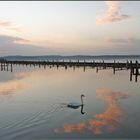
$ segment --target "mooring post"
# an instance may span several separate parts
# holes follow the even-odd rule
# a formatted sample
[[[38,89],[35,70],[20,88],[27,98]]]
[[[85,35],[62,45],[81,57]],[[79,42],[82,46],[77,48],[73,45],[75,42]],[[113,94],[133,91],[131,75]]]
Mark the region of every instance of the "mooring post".
[[[95,65],[94,59],[92,63],[92,69]]]
[[[1,61],[1,71],[3,71],[3,66]]]
[[[114,59],[113,70],[113,74],[115,74],[115,70],[116,64]]]
[[[13,67],[11,62],[11,73],[13,71]]]
[[[7,62],[7,72],[8,70],[8,66],[9,66]]]
[[[54,60],[52,60],[52,65],[54,68]]]
[[[59,67],[59,59],[57,62],[57,70]]]
[[[133,68],[132,67],[132,59],[130,62],[130,81],[132,81]]]
[[[98,73],[98,64],[96,67],[96,73]]]
[[[57,64],[57,71],[59,67],[59,64]]]
[[[78,62],[78,68],[79,66],[79,58],[77,62]]]
[[[104,60],[102,61],[103,65],[103,69],[105,69],[105,67]]]
[[[39,69],[41,66],[40,65],[40,61],[38,64],[39,64]]]
[[[85,73],[86,61],[86,60],[84,60],[84,71]]]
[[[65,64],[65,70],[67,70],[67,64]]]
[[[75,72],[75,65],[73,65],[73,69]]]
[[[84,65],[83,71],[85,72],[85,68],[86,68]]]
[[[119,71],[120,68],[119,61],[117,61],[117,67]]]
[[[44,69],[46,69],[46,62],[44,60]]]
[[[135,77],[135,82],[137,82],[138,72],[138,61],[136,59],[136,66],[135,70],[136,68]]]
[[[71,66],[71,60],[70,58],[69,63]]]
[[[95,60],[93,60],[93,66],[95,64]]]
[[[4,72],[6,70],[5,67],[5,63],[4,61],[3,68],[4,66]]]
[[[126,65],[127,71],[128,69],[129,61],[127,60]]]

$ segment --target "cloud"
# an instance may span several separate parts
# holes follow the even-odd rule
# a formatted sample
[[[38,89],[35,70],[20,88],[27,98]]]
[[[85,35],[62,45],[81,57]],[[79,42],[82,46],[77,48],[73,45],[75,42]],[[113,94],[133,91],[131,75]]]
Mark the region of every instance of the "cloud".
[[[112,43],[132,43],[130,42],[134,41],[129,38],[126,38],[122,39],[108,39],[107,42]]]
[[[105,1],[105,2],[107,6],[107,10],[105,14],[106,15],[98,18],[97,17],[96,23],[98,24],[102,24],[111,23],[118,22],[123,20],[127,20],[131,18],[131,16],[130,15],[120,14],[120,1]]]
[[[114,38],[109,38],[108,37],[107,42],[112,43],[140,43],[140,39],[139,39],[132,37],[128,38],[130,37],[126,38],[118,38],[112,39]]]
[[[10,44],[15,43],[15,44],[18,43],[20,44],[20,42],[25,43],[30,42],[30,41],[19,37],[15,37],[3,35],[0,35],[0,43],[3,44],[7,44],[12,43]]]
[[[32,44],[31,45],[31,41],[26,39],[24,39],[20,37],[10,36],[4,35],[0,35],[0,54],[1,56],[10,55],[8,54],[13,55],[38,55],[43,54],[41,55],[46,55],[46,53],[47,53],[49,49],[46,47],[39,46]]]
[[[1,27],[7,30],[12,30],[17,32],[21,32],[22,30],[22,28],[12,23],[12,22],[0,20],[0,27]]]
[[[68,133],[77,132],[82,133],[86,131],[89,131],[96,135],[100,135],[103,134],[104,130],[107,130],[108,132],[112,132],[116,130],[117,128],[117,126],[125,114],[125,113],[120,104],[120,100],[129,98],[132,95],[128,92],[117,92],[111,89],[107,89],[104,88],[97,90],[98,96],[101,99],[106,102],[107,106],[104,112],[99,114],[96,114],[94,118],[91,119],[86,122],[82,122],[75,124],[64,124],[62,129],[57,129],[59,128],[54,129],[54,132],[57,133]]]

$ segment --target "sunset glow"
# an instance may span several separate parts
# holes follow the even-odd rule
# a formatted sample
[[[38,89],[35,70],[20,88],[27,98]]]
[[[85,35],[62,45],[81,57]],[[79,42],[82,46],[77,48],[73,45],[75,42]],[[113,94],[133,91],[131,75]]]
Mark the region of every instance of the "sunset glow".
[[[91,55],[114,54],[137,54],[140,50],[139,46],[140,40],[140,34],[138,31],[139,27],[140,15],[139,16],[140,2],[138,1],[98,1],[70,1],[60,1],[58,2],[54,1],[50,2],[46,1],[28,1],[30,2],[19,1],[7,2],[1,1],[0,4],[0,56],[9,55],[48,55],[52,54],[65,55],[71,55],[78,54]],[[131,38],[134,38],[130,43],[126,40]]]

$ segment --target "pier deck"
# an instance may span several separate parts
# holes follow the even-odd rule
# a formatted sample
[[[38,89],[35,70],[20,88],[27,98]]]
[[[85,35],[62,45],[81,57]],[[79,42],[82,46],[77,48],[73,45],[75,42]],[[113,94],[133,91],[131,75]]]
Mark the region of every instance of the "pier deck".
[[[4,60],[0,60],[0,70],[3,71],[13,71],[13,65],[23,65],[29,66],[27,65],[34,66],[39,66],[39,67],[43,66],[45,69],[47,65],[50,66],[56,66],[57,68],[60,67],[65,67],[66,70],[68,66],[69,67],[84,67],[84,72],[85,70],[85,68],[88,67],[96,68],[96,72],[98,72],[100,70],[109,69],[113,69],[113,71],[114,75],[116,71],[125,70],[130,70],[130,81],[132,81],[132,76],[135,76],[135,80],[137,83],[137,78],[140,74],[139,71],[140,67],[140,63],[139,65],[138,61],[135,61],[135,63],[132,63],[132,61],[122,62],[107,62],[103,61],[99,62],[91,61],[93,62],[88,62],[84,60],[85,61],[70,61],[72,60],[66,61],[53,61],[55,60],[48,61],[50,60],[44,61],[12,61]]]

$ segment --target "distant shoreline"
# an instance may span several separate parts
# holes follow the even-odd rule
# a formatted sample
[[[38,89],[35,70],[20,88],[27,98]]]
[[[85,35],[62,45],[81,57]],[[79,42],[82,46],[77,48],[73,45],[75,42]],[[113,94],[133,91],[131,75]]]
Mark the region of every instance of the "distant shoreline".
[[[95,55],[97,56],[93,55],[94,56],[90,55],[73,55],[69,56],[57,55],[49,55],[33,56],[28,56],[16,55],[12,55],[10,56],[6,56],[0,57],[1,59],[14,60],[18,60],[16,59],[21,60],[48,60],[46,59],[51,60],[60,60],[64,59],[68,60],[72,59],[70,60],[79,60],[77,59],[82,60],[101,59],[105,60],[110,59],[140,59],[140,55]]]

